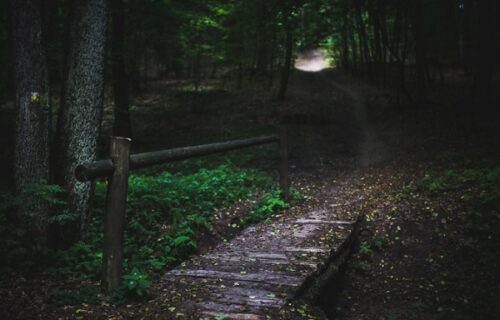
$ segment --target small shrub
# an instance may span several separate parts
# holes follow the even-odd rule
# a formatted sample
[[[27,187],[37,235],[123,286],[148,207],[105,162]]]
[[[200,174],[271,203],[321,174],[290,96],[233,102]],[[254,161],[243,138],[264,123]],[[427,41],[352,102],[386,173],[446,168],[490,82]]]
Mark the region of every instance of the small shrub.
[[[286,207],[286,204],[281,198],[279,189],[271,192],[266,193],[262,198],[241,221],[240,225],[245,225],[259,222],[266,219],[270,217],[277,211]]]
[[[123,282],[122,287],[126,294],[134,295],[139,297],[143,297],[147,289],[151,286],[151,282],[148,277],[147,273],[143,272],[136,268],[133,268],[130,272],[122,276]]]

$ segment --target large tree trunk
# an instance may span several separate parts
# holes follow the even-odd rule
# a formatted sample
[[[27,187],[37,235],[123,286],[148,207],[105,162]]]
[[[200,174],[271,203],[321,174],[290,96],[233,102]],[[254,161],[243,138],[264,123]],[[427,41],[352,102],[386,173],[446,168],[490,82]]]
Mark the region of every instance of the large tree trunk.
[[[11,0],[11,13],[13,52],[15,59],[14,71],[15,79],[15,101],[17,112],[17,125],[15,145],[14,168],[15,184],[16,190],[19,194],[27,185],[45,183],[49,180],[49,119],[50,115],[48,103],[49,90],[45,49],[43,45],[42,30],[41,1],[17,0]],[[21,222],[25,222],[36,234],[45,236],[47,209],[39,199],[32,199],[31,203],[19,211]]]
[[[59,245],[66,245],[78,239],[88,216],[93,185],[89,182],[82,183],[75,180],[74,171],[77,164],[95,160],[96,156],[97,139],[99,133],[103,101],[105,48],[108,11],[106,0],[73,0],[72,17],[69,39],[70,45],[66,57],[65,86],[63,92],[55,148],[56,146],[55,161],[56,181],[62,184],[67,190],[70,210],[79,217],[78,222],[64,230],[63,239],[59,239]]]
[[[129,108],[128,83],[128,75],[126,71],[125,58],[124,36],[125,34],[125,24],[124,5],[123,0],[113,0],[112,5],[112,17],[113,21],[112,26],[112,65],[113,81],[114,103],[114,117],[115,115],[113,130],[114,136],[119,136],[132,138],[132,131]]]

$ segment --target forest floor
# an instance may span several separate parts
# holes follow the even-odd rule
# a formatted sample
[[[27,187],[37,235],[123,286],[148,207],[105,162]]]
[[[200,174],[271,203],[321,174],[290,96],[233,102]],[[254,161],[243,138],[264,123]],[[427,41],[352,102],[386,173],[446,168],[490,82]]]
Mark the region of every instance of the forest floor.
[[[345,268],[345,278],[334,280],[319,302],[331,319],[500,319],[500,285],[499,196],[499,173],[500,156],[499,152],[500,130],[492,113],[465,112],[458,103],[454,105],[431,105],[422,110],[403,109],[390,101],[392,94],[358,84],[344,77],[333,77],[332,87],[347,93],[351,101],[362,136],[359,141],[355,168],[364,183],[363,208],[366,220],[360,238],[359,250]]]
[[[359,241],[359,248],[345,268],[344,277],[333,279],[316,304],[332,319],[500,319],[500,277],[499,241],[500,219],[498,204],[489,200],[499,198],[500,133],[497,118],[486,112],[468,111],[455,101],[460,100],[454,90],[440,92],[451,100],[444,104],[431,104],[425,109],[398,106],[393,93],[362,84],[336,71],[326,70],[318,73],[294,72],[287,101],[283,104],[271,99],[267,85],[249,86],[241,91],[235,91],[230,85],[216,81],[204,83],[200,91],[193,91],[190,83],[179,81],[151,83],[148,91],[134,99],[132,114],[136,136],[133,143],[135,151],[182,146],[256,135],[273,131],[276,125],[276,115],[283,112],[289,125],[290,143],[290,166],[292,185],[306,198],[296,206],[304,209],[304,213],[321,203],[335,203],[331,210],[365,215],[365,219]],[[46,289],[53,280],[16,278],[2,279],[2,303],[9,303],[26,318],[152,318],[165,316],[161,302],[162,283],[153,284],[150,300],[113,306],[104,300],[95,305],[49,306]],[[270,168],[274,165],[274,154],[261,153],[246,165]],[[110,134],[111,111],[107,108],[103,125],[103,137]],[[222,228],[219,239],[230,237],[229,230]],[[104,137],[101,150],[106,150],[106,141]]]

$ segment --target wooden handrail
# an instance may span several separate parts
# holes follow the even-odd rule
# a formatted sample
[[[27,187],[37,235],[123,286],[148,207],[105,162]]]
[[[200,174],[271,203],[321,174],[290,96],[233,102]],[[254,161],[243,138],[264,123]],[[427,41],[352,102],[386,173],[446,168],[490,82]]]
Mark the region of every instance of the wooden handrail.
[[[109,293],[120,285],[123,259],[123,235],[125,227],[125,212],[129,170],[137,169],[190,158],[225,152],[248,147],[278,142],[280,147],[280,162],[279,166],[280,180],[279,180],[283,198],[287,201],[289,186],[287,164],[288,145],[286,129],[282,125],[279,137],[272,135],[201,145],[129,155],[131,139],[120,137],[111,137],[110,152],[110,158],[79,165],[75,170],[75,177],[82,182],[104,177],[109,178],[106,200],[106,210],[104,228],[102,282],[103,289]]]
[[[158,151],[135,154],[130,155],[130,170],[138,169],[160,164],[213,154],[225,152],[248,147],[276,142],[280,141],[279,137],[270,135],[266,136],[215,143],[202,145],[185,147]],[[112,159],[106,159],[78,165],[75,170],[75,175],[78,180],[82,182],[89,181],[99,178],[108,177],[113,173],[114,168]]]

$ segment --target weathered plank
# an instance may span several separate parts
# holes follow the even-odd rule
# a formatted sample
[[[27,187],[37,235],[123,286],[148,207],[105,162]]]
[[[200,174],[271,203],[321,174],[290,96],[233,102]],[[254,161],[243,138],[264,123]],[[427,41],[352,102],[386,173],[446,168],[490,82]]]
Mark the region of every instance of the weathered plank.
[[[341,225],[351,225],[355,223],[355,222],[350,221],[334,220],[326,220],[306,219],[299,219],[294,222],[296,224],[322,224]]]
[[[286,258],[261,258],[256,256],[250,255],[246,256],[241,254],[241,256],[233,254],[211,254],[203,257],[203,259],[209,259],[213,263],[237,262],[240,263],[257,262],[261,264],[282,265],[295,265],[308,267],[312,269],[317,267],[317,263],[302,260],[290,259],[284,255],[282,255]],[[269,254],[269,256],[280,256],[273,254]]]
[[[215,317],[213,318],[219,317],[224,319],[233,320],[261,320],[265,319],[265,316],[255,315],[257,314],[241,313],[225,313],[209,311],[204,311],[206,312],[202,312],[202,315],[206,316]]]
[[[283,274],[266,272],[254,273],[249,273],[227,272],[211,270],[205,270],[197,269],[199,270],[183,269],[176,269],[168,272],[164,277],[172,276],[176,276],[206,278],[214,278],[227,280],[246,281],[258,282],[291,286],[299,286],[301,283],[300,278]]]
[[[326,248],[306,247],[287,247],[283,248],[283,251],[289,252],[308,253],[327,253],[331,251],[331,249]]]

